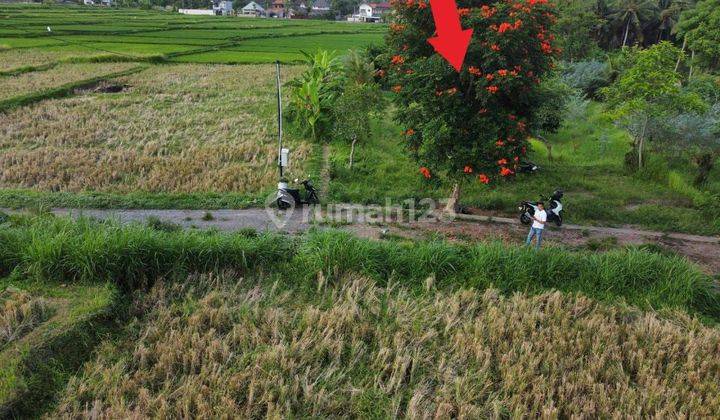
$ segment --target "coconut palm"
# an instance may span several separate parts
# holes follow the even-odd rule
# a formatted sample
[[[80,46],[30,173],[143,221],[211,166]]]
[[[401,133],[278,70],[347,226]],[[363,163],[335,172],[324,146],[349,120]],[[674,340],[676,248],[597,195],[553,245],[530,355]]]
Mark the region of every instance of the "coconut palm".
[[[675,32],[675,28],[683,11],[693,7],[695,2],[691,0],[660,0],[658,6],[660,11],[659,16],[658,37],[658,41],[666,39]]]
[[[613,12],[610,16],[611,20],[625,27],[622,46],[626,47],[631,29],[639,42],[643,41],[643,26],[650,22],[658,17],[659,11],[657,3],[652,0],[615,0],[613,3]]]

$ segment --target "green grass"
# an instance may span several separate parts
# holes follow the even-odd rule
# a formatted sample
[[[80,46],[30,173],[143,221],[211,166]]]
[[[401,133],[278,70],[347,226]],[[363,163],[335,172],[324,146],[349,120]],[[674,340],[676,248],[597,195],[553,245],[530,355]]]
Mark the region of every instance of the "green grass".
[[[396,281],[419,287],[432,275],[440,286],[451,287],[497,288],[508,294],[517,291],[533,293],[549,290],[582,293],[599,300],[614,302],[620,300],[645,309],[676,308],[720,320],[720,303],[710,286],[711,280],[685,259],[634,249],[619,249],[605,253],[573,252],[559,248],[549,248],[540,252],[496,243],[483,243],[472,246],[457,245],[435,240],[410,243],[393,241],[379,242],[355,238],[350,234],[331,230],[314,232],[298,238],[267,234],[255,237],[242,234],[154,229],[138,225],[122,226],[113,222],[71,221],[65,219],[40,216],[35,218],[15,217],[1,226],[0,240],[5,245],[0,253],[0,271],[16,273],[33,279],[68,282],[113,281],[127,291],[153,282],[158,277],[232,268],[240,273],[256,270],[278,270],[293,279],[314,278],[320,271],[331,281],[346,273],[359,273],[384,284]]]
[[[463,186],[462,204],[492,211],[499,215],[514,217],[518,203],[523,200],[538,199],[540,194],[548,194],[558,187],[565,190],[565,219],[567,223],[614,226],[632,225],[647,229],[715,235],[720,233],[720,216],[704,210],[711,197],[690,186],[691,173],[677,171],[673,177],[668,176],[667,163],[661,162],[660,175],[645,172],[630,174],[623,166],[624,156],[630,146],[630,140],[626,132],[616,127],[604,117],[600,104],[591,104],[586,115],[580,119],[568,121],[559,132],[548,137],[552,150],[553,160],[549,161],[545,145],[538,141],[533,141],[529,158],[542,167],[538,173],[530,175],[520,175],[517,180],[510,182],[499,181],[487,188],[471,176]],[[425,198],[441,199],[450,196],[451,183],[426,183],[418,171],[418,167],[408,156],[403,147],[402,129],[386,119],[374,124],[372,136],[365,142],[358,145],[353,170],[347,168],[350,145],[337,142],[332,143],[331,171],[332,179],[329,201],[384,204],[387,196],[397,203],[408,199],[417,200]]]

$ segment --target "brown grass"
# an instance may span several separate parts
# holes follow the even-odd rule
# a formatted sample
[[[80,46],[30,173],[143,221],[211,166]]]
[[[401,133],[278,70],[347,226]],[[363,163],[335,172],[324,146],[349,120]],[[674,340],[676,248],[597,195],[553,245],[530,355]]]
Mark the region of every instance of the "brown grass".
[[[17,290],[8,289],[0,293],[0,350],[7,344],[20,338],[32,330],[51,316],[51,310],[49,304],[45,299],[32,297],[29,293]]]
[[[130,86],[127,91],[117,94],[94,93],[66,99],[46,101],[0,117],[0,164],[3,168],[0,180],[1,187],[28,187],[42,190],[63,191],[91,190],[121,192],[139,191],[162,192],[255,192],[272,186],[276,179],[276,138],[273,66],[233,66],[178,65],[155,67],[119,81]],[[304,163],[310,152],[310,145],[287,139],[293,150],[291,166],[294,174],[303,175]]]
[[[78,50],[56,51],[42,50],[38,48],[20,48],[14,49],[8,48],[4,50],[0,44],[0,71],[7,71],[28,66],[36,66],[55,62],[73,57],[94,56],[99,55],[97,51],[82,51]]]
[[[46,71],[41,71],[25,73],[15,76],[8,76],[0,78],[0,100],[8,99],[48,89],[59,87],[65,84],[84,80],[129,69],[137,65],[133,63],[83,63],[81,64],[62,64]]]
[[[137,314],[148,313],[144,321],[132,325],[129,339],[118,347],[106,344],[81,376],[71,380],[54,417],[129,418],[160,417],[235,418],[347,417],[474,418],[494,417],[713,417],[720,411],[720,332],[678,313],[664,319],[632,310],[602,306],[588,299],[554,292],[532,297],[519,294],[504,298],[495,291],[458,290],[454,292],[434,290],[429,280],[425,292],[409,291],[396,285],[384,289],[363,278],[351,277],[331,287],[320,276],[316,290],[290,289],[282,284],[212,276],[190,278],[184,285],[158,286],[137,305]]]

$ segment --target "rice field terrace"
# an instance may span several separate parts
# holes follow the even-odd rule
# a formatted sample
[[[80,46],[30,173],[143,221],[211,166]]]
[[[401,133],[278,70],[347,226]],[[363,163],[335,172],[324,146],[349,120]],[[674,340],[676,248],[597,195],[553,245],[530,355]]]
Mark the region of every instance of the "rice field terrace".
[[[175,193],[208,192],[230,192],[258,196],[275,182],[275,159],[276,139],[273,67],[268,65],[240,66],[183,64],[166,66],[153,66],[140,73],[116,79],[111,83],[122,91],[108,94],[105,84],[67,98],[47,100],[0,115],[0,161],[3,168],[0,184],[4,187],[30,187],[47,191],[106,191],[124,193],[141,191]],[[288,139],[293,148],[293,170],[301,176],[311,149],[308,144]],[[125,66],[129,63],[63,65],[37,75],[60,71],[69,76],[77,73],[64,66],[80,66],[100,73],[100,66]],[[296,69],[286,68],[288,78]]]
[[[435,240],[406,242],[366,240],[335,230],[314,231],[302,236],[172,230],[159,226],[126,225],[82,219],[78,221],[44,216],[9,216],[0,225],[0,266],[3,307],[1,322],[17,333],[1,349],[0,414],[56,418],[197,417],[245,417],[499,418],[528,416],[669,416],[712,417],[720,407],[720,334],[720,301],[710,278],[686,260],[631,247],[606,253],[574,252],[552,247],[538,252],[491,242],[464,245]]]
[[[193,276],[180,283],[160,283],[134,303],[134,312],[143,315],[129,327],[127,337],[119,343],[107,342],[101,346],[97,357],[69,382],[52,417],[67,418],[207,417],[282,418],[417,418],[624,417],[713,417],[720,409],[720,332],[680,314],[668,320],[634,310],[608,307],[582,296],[548,292],[533,296],[520,293],[504,297],[497,289],[438,290],[430,281],[422,292],[413,291],[396,282],[383,287],[365,277],[349,275],[327,284],[322,277],[307,290],[293,282],[224,274]]]
[[[277,61],[292,62],[302,59],[301,51],[311,51],[319,48],[339,51],[374,44],[383,44],[384,25],[356,25],[340,22],[204,16],[188,16],[170,12],[93,8],[68,6],[44,7],[37,5],[15,5],[3,4],[0,8],[0,54],[7,54],[14,63],[24,66],[44,64],[73,57],[119,60],[151,59],[167,61],[214,63],[264,63]],[[7,71],[12,64],[3,63],[0,70]],[[27,58],[36,53],[40,56]],[[291,44],[283,39],[292,39]]]

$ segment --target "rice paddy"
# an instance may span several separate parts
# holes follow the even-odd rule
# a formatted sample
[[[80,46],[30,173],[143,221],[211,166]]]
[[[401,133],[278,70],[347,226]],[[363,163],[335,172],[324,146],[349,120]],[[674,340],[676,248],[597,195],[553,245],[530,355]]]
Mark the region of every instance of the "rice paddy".
[[[260,195],[276,182],[275,154],[276,133],[273,67],[267,65],[253,66],[187,65],[154,66],[142,72],[111,82],[125,88],[119,93],[91,90],[69,98],[53,99],[0,115],[0,164],[4,168],[0,177],[0,186],[8,188],[32,188],[45,191],[103,191],[125,193],[140,191],[174,193],[205,192],[229,192]],[[48,71],[29,73],[16,77],[45,80],[47,74],[57,71],[68,77],[80,73],[71,69],[123,68],[131,63],[105,63],[101,64],[67,64]],[[292,173],[302,177],[311,148],[308,143],[287,138],[288,145],[293,149]],[[284,77],[291,77],[298,69],[286,68]]]
[[[293,282],[245,278],[229,274],[192,276],[181,283],[158,283],[151,292],[136,301],[135,313],[148,314],[130,327],[127,339],[117,345],[107,342],[80,375],[71,379],[52,417],[77,418],[179,417],[312,418],[364,417],[387,418],[625,417],[713,417],[720,409],[720,333],[678,313],[670,320],[628,309],[609,308],[585,297],[551,292],[533,296],[519,294],[504,296],[496,290],[437,290],[431,282],[422,293],[411,292],[398,282],[383,288],[363,277],[348,275],[331,284],[319,279],[309,293]]]
[[[47,63],[61,58],[113,54],[125,60],[150,56],[169,61],[216,63],[264,63],[277,61],[292,62],[302,59],[301,50],[328,49],[342,51],[374,44],[383,44],[384,25],[354,25],[349,23],[312,20],[258,19],[249,18],[181,15],[175,12],[144,11],[125,9],[110,9],[66,6],[60,7],[42,7],[30,5],[7,5],[0,5],[0,44],[10,48],[5,54],[14,50],[31,50],[31,54],[12,52],[13,56],[39,54],[22,65]],[[1,72],[11,68],[12,64],[3,63]],[[290,44],[282,39],[293,40]]]

